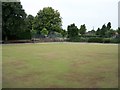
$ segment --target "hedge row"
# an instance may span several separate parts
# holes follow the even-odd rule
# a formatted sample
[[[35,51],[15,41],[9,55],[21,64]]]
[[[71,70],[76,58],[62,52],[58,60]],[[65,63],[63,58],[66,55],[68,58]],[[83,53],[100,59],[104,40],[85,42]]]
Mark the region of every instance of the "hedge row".
[[[120,38],[107,38],[95,37],[87,38],[79,37],[75,37],[77,38],[72,38],[67,41],[74,42],[83,42],[96,43],[120,43]]]

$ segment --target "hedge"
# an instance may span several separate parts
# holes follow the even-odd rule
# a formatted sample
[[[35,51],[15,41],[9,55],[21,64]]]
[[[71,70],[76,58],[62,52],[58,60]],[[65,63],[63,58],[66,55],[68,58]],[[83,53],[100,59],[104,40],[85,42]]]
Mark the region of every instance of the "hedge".
[[[103,42],[103,38],[97,37],[91,37],[93,38],[89,38],[88,41],[88,42],[92,42],[101,43]]]

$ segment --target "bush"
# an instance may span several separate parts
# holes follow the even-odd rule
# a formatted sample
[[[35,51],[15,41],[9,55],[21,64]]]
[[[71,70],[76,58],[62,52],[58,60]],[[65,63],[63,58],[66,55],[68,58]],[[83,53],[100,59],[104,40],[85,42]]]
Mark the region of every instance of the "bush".
[[[120,43],[120,38],[112,38],[111,41],[111,43]]]
[[[87,42],[88,40],[88,38],[84,38],[82,36],[79,40],[79,42]]]
[[[92,37],[86,38],[88,37],[84,38],[86,37],[78,37],[80,36],[76,37],[66,40],[72,42],[89,42],[93,43],[91,42],[96,43],[120,43],[120,38],[108,38],[96,37]]]
[[[103,43],[110,43],[111,41],[111,39],[109,38],[104,38],[103,41]]]
[[[79,37],[74,37],[69,40],[72,42],[79,42]]]
[[[91,37],[93,38],[89,38],[88,41],[88,42],[92,42],[101,43],[103,42],[103,38],[97,37]]]
[[[87,42],[87,38],[79,37],[75,37],[70,39],[69,40],[69,41],[74,42]]]

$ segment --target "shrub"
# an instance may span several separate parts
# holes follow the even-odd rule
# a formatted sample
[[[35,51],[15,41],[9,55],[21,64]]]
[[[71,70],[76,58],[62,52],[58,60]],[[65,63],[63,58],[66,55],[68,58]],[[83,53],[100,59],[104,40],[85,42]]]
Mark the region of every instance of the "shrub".
[[[88,40],[88,38],[84,38],[82,36],[79,40],[79,42],[87,42]]]
[[[69,40],[69,41],[74,42],[87,42],[87,38],[79,37],[75,37],[70,39]]]
[[[112,38],[111,41],[111,43],[120,43],[120,38]]]
[[[89,38],[88,41],[88,42],[92,42],[101,43],[103,42],[103,38],[99,37],[91,37],[93,38]]]
[[[111,39],[109,38],[104,38],[103,41],[103,43],[110,43],[111,41]]]

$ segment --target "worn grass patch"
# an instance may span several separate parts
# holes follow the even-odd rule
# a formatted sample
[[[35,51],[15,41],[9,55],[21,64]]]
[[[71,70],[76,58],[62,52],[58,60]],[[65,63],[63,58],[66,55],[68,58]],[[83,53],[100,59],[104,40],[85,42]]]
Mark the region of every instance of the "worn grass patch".
[[[60,43],[49,43],[45,44],[21,44],[7,45],[3,45],[2,49],[3,51],[3,88],[54,88],[105,88],[114,88],[118,87],[118,45],[109,45],[89,44],[80,44]]]

